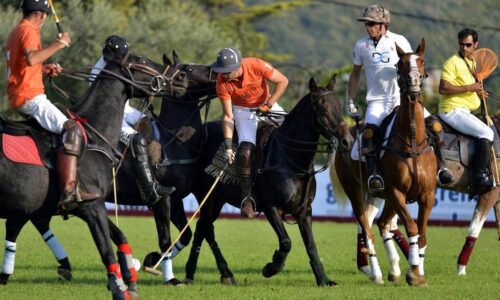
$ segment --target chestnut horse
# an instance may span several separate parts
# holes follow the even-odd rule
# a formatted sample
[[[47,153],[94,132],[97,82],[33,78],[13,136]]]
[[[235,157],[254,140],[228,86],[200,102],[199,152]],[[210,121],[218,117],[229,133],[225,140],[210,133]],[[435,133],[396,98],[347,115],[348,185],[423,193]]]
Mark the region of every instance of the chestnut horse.
[[[409,260],[411,267],[408,271],[406,279],[409,285],[426,285],[420,265],[419,250],[424,253],[426,245],[426,238],[427,222],[434,203],[434,193],[436,182],[437,163],[435,155],[427,141],[424,118],[424,108],[421,95],[423,78],[425,77],[424,61],[425,41],[422,39],[415,53],[405,53],[397,46],[397,52],[400,59],[398,63],[398,81],[401,88],[401,105],[396,115],[392,131],[380,163],[382,167],[386,187],[382,197],[387,200],[379,224],[386,248],[395,249],[389,226],[389,222],[397,212],[405,227],[410,240]],[[351,160],[349,152],[342,153],[338,151],[335,161],[335,172],[346,194],[351,202],[355,216],[362,229],[365,242],[364,252],[369,254],[372,279],[377,283],[383,283],[382,276],[374,247],[374,238],[368,219],[367,205],[363,191],[367,191],[366,184],[366,175],[363,171],[363,179],[359,178],[359,162]],[[407,207],[407,203],[417,201],[419,208],[418,220],[416,224]],[[400,275],[399,266],[391,264],[389,275],[389,281],[399,281]],[[340,186],[335,186],[337,193]]]

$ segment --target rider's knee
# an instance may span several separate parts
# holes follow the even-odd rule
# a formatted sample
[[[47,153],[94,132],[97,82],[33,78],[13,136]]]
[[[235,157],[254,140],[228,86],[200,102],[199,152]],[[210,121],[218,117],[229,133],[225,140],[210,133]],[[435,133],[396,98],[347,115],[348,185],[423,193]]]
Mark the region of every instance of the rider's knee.
[[[83,135],[82,127],[75,121],[70,119],[64,123],[63,128],[63,148],[65,153],[71,155],[80,156],[81,152]]]
[[[251,171],[254,153],[255,151],[255,146],[253,143],[249,142],[241,142],[238,149],[236,161],[237,162],[236,167],[238,175],[243,176],[251,176]]]

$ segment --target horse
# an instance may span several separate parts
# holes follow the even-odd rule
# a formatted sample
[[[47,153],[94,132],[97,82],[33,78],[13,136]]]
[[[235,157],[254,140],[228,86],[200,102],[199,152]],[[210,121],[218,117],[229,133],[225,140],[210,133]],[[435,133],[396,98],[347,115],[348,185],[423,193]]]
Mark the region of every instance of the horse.
[[[108,286],[114,298],[138,297],[137,284],[137,275],[130,265],[118,266],[110,241],[110,222],[103,202],[111,192],[112,168],[117,161],[114,150],[117,147],[125,101],[131,97],[146,97],[159,96],[168,93],[180,96],[186,92],[188,82],[185,74],[173,68],[155,63],[144,57],[131,54],[110,62],[88,90],[83,100],[71,109],[70,115],[85,127],[89,142],[78,162],[78,174],[79,184],[87,190],[96,192],[100,195],[98,199],[90,201],[80,201],[68,212],[86,221],[108,274]],[[0,159],[0,217],[6,219],[6,240],[10,242],[5,249],[15,251],[15,242],[22,228],[28,221],[48,227],[51,217],[58,211],[59,193],[55,171],[43,164],[27,164],[13,162],[6,158],[4,149]],[[3,133],[7,127],[17,128],[21,127],[25,132],[37,132],[41,129],[27,129],[27,124],[14,124],[2,119],[1,124]],[[127,256],[133,254],[122,231],[117,231],[120,235],[119,251],[126,252]],[[45,132],[37,134],[37,139],[53,148],[49,143],[58,138]],[[122,276],[119,268],[127,270],[129,277]],[[47,165],[53,165],[50,155],[46,161]],[[9,274],[3,275],[5,284]],[[10,271],[13,272],[13,257]],[[5,140],[5,133],[0,139]]]
[[[426,75],[424,65],[425,40],[422,39],[415,53],[405,53],[397,46],[397,52],[400,59],[397,65],[398,80],[401,90],[401,105],[395,116],[391,134],[380,162],[382,167],[386,186],[382,196],[387,201],[378,223],[385,246],[397,255],[392,239],[389,223],[396,213],[401,219],[410,238],[408,258],[411,267],[407,273],[406,280],[409,285],[420,286],[426,286],[426,281],[423,275],[423,265],[420,261],[419,254],[425,255],[427,222],[434,203],[434,191],[436,184],[437,163],[435,155],[427,140],[425,126],[423,101],[421,96],[423,79]],[[362,251],[370,256],[371,275],[374,282],[381,284],[383,281],[374,246],[374,238],[368,220],[367,205],[363,191],[368,191],[365,184],[366,175],[364,171],[361,179],[359,175],[359,161],[352,161],[349,152],[337,152],[335,159],[335,165],[332,169],[336,175],[332,181],[338,180],[340,186],[335,186],[336,191],[342,187],[351,202],[356,219],[362,228],[365,245]],[[389,281],[399,281],[401,272],[397,263],[392,262],[389,271]],[[418,220],[416,224],[408,210],[406,204],[415,201],[419,204]]]
[[[185,74],[189,82],[189,86],[185,94],[181,97],[173,95],[164,95],[162,98],[160,115],[155,114],[145,122],[140,123],[139,129],[145,136],[148,143],[155,177],[163,186],[174,186],[176,189],[174,193],[160,200],[150,208],[155,220],[160,250],[164,252],[171,246],[171,240],[169,228],[170,220],[181,228],[187,223],[182,200],[193,190],[194,176],[202,149],[202,125],[200,113],[204,107],[208,108],[211,99],[215,97],[215,76],[210,66],[195,64],[182,64],[176,52],[173,50],[173,64],[164,54],[163,58],[164,64],[171,65]],[[143,206],[139,192],[133,174],[133,169],[128,155],[126,155],[117,178],[117,203],[124,205]],[[173,274],[171,270],[171,261],[167,261],[169,265],[162,268],[166,284],[176,285],[181,283],[174,277],[166,278],[167,274]],[[188,244],[191,238],[190,232],[186,232],[175,246],[177,250]],[[159,143],[152,136],[151,121],[155,122],[159,135]],[[151,259],[148,255],[143,266],[151,266]],[[113,197],[109,197],[105,201],[114,202]],[[161,153],[154,150],[161,149]],[[112,227],[112,232],[116,229]]]
[[[267,144],[262,150],[262,158],[255,180],[254,190],[257,201],[257,210],[263,212],[277,235],[279,240],[279,249],[274,252],[271,262],[265,265],[262,271],[263,276],[269,278],[281,271],[291,248],[291,242],[283,223],[284,216],[289,215],[295,219],[298,224],[305,247],[310,260],[310,264],[318,286],[331,286],[337,284],[326,275],[318,254],[311,227],[312,219],[311,203],[314,199],[316,184],[315,180],[314,159],[320,145],[327,148],[325,151],[331,154],[336,147],[343,147],[352,142],[352,136],[348,135],[348,129],[342,118],[342,104],[333,95],[336,73],[325,87],[319,87],[314,79],[310,79],[309,86],[310,92],[302,98],[290,112],[281,126],[270,133]],[[215,257],[217,266],[220,272],[222,283],[235,284],[234,277],[215,239],[213,223],[218,217],[223,206],[226,202],[236,207],[240,204],[239,187],[230,181],[222,180],[209,196],[206,203],[201,209],[186,267],[186,283],[193,283],[201,245],[204,239],[207,241]],[[207,126],[207,137],[196,178],[196,184],[193,193],[199,203],[207,193],[213,181],[213,177],[204,171],[211,169],[218,174],[233,172],[226,171],[227,165],[221,153],[223,140],[222,127],[220,122],[210,122]],[[329,142],[319,142],[320,135],[324,136]],[[346,135],[351,140],[346,140]],[[326,168],[326,164],[320,171]]]

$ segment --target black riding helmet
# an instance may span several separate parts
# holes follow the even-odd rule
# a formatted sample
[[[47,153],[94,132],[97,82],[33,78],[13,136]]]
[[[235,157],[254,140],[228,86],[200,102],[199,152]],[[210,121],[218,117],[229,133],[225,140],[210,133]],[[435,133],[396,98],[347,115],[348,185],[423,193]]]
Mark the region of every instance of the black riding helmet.
[[[128,43],[123,37],[115,35],[113,35],[108,37],[105,41],[104,46],[102,52],[104,59],[107,62],[111,61],[114,57],[120,57],[120,58],[124,56],[128,53]]]
[[[46,12],[48,15],[51,12],[50,5],[48,0],[24,0],[21,5],[21,7],[23,10],[23,12],[35,11],[39,11]]]

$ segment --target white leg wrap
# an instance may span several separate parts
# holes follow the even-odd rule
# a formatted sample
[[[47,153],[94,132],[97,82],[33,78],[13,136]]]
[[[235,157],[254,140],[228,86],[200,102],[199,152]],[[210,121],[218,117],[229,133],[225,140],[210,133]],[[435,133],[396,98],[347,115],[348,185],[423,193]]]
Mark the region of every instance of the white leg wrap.
[[[419,259],[420,257],[419,272],[422,277],[424,274],[424,266],[425,254],[427,246],[424,247],[419,249]]]
[[[412,266],[418,266],[420,261],[419,255],[419,251],[418,244],[419,235],[414,235],[416,236],[409,237],[409,244],[410,249],[409,250],[409,264]]]
[[[394,241],[392,238],[393,234],[389,232],[385,233],[382,236],[390,266],[390,274],[396,275],[397,276],[401,275],[401,271],[399,265],[400,258],[397,251],[395,246]]]
[[[55,235],[54,235],[50,229],[49,229],[42,237],[58,261],[59,260],[69,257],[68,256],[65,250],[59,242]]]
[[[394,230],[398,229],[398,216],[396,213],[393,218],[390,221],[388,225],[390,230]]]
[[[162,262],[162,278],[164,283],[165,283],[174,278],[173,268],[172,259],[170,256],[170,254],[168,254],[164,259]]]
[[[181,252],[181,251],[185,246],[180,242],[182,241],[177,241],[175,245],[173,247],[171,253],[171,257],[172,259]]]
[[[4,258],[3,256],[2,270],[1,272],[5,274],[12,274],[14,270],[15,261],[16,243],[11,242],[6,240],[5,243]]]
[[[370,239],[369,238],[366,242],[369,250],[369,261],[372,272],[372,278],[375,282],[382,281],[382,274],[378,261],[374,247],[374,246]]]
[[[476,238],[479,236],[481,230],[486,219],[486,215],[482,214],[476,209],[475,209],[472,220],[469,227],[469,236]]]

